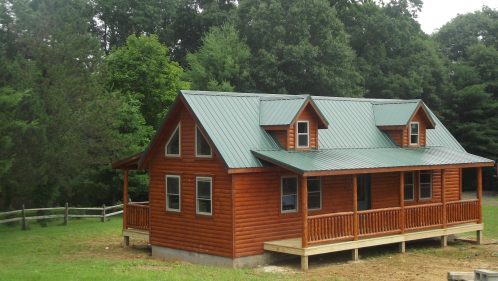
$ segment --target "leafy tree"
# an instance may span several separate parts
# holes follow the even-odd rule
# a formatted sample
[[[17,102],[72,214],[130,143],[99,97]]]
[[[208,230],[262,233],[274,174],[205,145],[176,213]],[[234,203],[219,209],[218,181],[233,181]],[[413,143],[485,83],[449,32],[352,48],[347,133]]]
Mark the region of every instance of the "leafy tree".
[[[240,1],[238,12],[238,27],[243,37],[247,39],[247,43],[251,50],[251,77],[255,83],[255,88],[261,91],[276,93],[307,94],[342,96],[357,96],[362,94],[361,83],[362,79],[354,65],[354,53],[349,46],[348,37],[341,22],[337,17],[336,11],[325,1],[316,1],[294,0],[287,1],[277,0],[262,0],[260,1]]]
[[[125,95],[129,95],[133,99],[140,102],[141,112],[145,119],[147,124],[156,128],[160,125],[160,123],[179,90],[188,86],[188,85],[180,80],[183,71],[177,63],[169,61],[167,48],[159,42],[157,36],[147,36],[143,35],[139,36],[131,35],[128,39],[126,45],[113,51],[106,59],[106,73],[105,78],[108,91],[118,91]]]
[[[199,51],[195,53],[187,55],[187,59],[190,69],[186,75],[192,83],[191,88],[201,90],[242,91],[250,89],[250,80],[248,68],[248,62],[251,54],[249,48],[244,42],[240,40],[238,33],[234,26],[227,24],[221,28],[215,27],[210,30],[203,39],[203,44]]]

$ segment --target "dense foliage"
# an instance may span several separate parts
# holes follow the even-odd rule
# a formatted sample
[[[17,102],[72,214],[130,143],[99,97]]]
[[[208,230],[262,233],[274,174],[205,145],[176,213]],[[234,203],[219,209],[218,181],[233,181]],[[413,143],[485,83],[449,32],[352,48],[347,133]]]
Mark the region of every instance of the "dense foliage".
[[[112,160],[143,151],[180,88],[342,96],[363,96],[377,98],[421,98],[432,108],[470,152],[498,160],[498,11],[487,8],[455,18],[431,36],[422,32],[415,18],[422,5],[422,0],[240,0],[146,0],[142,1],[102,0],[0,0],[0,208],[14,208],[21,204],[45,206],[67,202],[89,205],[115,202],[121,198],[120,174],[109,167]],[[136,172],[131,177],[131,193],[133,198],[146,199],[147,176]]]

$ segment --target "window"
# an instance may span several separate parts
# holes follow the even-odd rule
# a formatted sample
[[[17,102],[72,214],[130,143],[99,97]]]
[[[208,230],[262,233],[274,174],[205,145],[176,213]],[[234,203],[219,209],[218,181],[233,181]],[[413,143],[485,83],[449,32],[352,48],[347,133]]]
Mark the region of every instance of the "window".
[[[166,210],[168,211],[172,211],[179,212],[181,207],[180,190],[181,189],[180,185],[180,176],[174,175],[166,175]]]
[[[415,180],[414,174],[416,173],[412,172],[405,172],[404,175],[404,200],[406,201],[410,201],[414,200],[414,178]]]
[[[298,121],[296,127],[297,125],[297,147],[300,148],[305,148],[309,147],[309,122],[307,121]]]
[[[432,197],[432,172],[430,171],[421,171],[419,175],[419,198],[422,199],[431,199]]]
[[[410,145],[418,145],[419,143],[419,123],[417,122],[411,122],[410,125]]]
[[[196,177],[196,196],[197,206],[196,213],[206,215],[212,215],[212,177]]]
[[[297,181],[297,177],[282,177],[281,182],[281,213],[293,212],[297,212],[297,185],[298,187]]]
[[[319,177],[311,177],[307,179],[308,189],[308,209],[311,210],[317,210],[321,209],[321,181]]]
[[[166,155],[166,156],[170,156],[179,157],[180,155],[181,146],[180,137],[180,122],[175,129],[173,133],[167,142],[165,151]]]
[[[196,141],[196,156],[199,157],[211,157],[212,155],[211,147],[205,138],[200,129],[196,125],[195,143]]]

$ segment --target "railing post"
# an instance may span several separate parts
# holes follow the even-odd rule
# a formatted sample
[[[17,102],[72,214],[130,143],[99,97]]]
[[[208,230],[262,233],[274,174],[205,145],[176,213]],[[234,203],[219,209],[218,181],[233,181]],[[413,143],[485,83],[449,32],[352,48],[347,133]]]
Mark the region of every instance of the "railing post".
[[[127,229],[127,206],[129,198],[128,197],[128,170],[124,170],[124,174],[123,199],[123,229]]]
[[[102,207],[101,222],[105,222],[106,211],[105,207],[106,209],[106,205],[104,204],[103,203]]]
[[[447,224],[447,216],[446,203],[445,184],[445,170],[443,169],[441,169],[441,197],[443,206],[441,207],[443,208],[442,213],[442,227],[445,228],[446,228]]]
[[[477,197],[479,204],[479,216],[478,214],[479,224],[483,223],[482,222],[482,167],[478,167],[477,170]]]
[[[65,205],[64,214],[64,225],[66,225],[67,227],[68,223],[68,204],[66,201]]]
[[[400,193],[400,205],[401,209],[400,214],[400,229],[401,233],[404,233],[405,229],[405,215],[404,188],[404,173],[402,170],[400,173],[400,181],[399,185]]]
[[[27,228],[26,219],[25,210],[25,206],[26,205],[22,204],[22,230],[26,230]]]
[[[302,248],[306,248],[308,245],[308,201],[307,203],[308,196],[307,177],[305,176],[301,176],[301,192],[302,224]]]
[[[354,233],[354,240],[358,240],[359,232],[359,223],[358,214],[357,195],[357,175],[353,175],[353,209],[354,217],[353,215]]]

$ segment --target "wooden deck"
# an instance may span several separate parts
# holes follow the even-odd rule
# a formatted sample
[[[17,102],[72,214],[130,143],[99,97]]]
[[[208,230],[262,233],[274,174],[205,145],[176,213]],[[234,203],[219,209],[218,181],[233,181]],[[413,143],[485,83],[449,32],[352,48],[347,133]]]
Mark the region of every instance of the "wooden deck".
[[[443,247],[445,246],[447,237],[449,235],[468,232],[477,231],[477,239],[480,244],[480,236],[483,229],[483,224],[471,223],[442,228],[419,231],[408,232],[401,234],[390,235],[371,238],[361,238],[357,240],[349,241],[322,243],[313,245],[303,248],[301,238],[296,238],[265,242],[264,249],[269,251],[302,256],[302,267],[305,271],[308,266],[307,256],[350,250],[354,250],[353,255],[354,260],[358,258],[358,249],[368,247],[397,243],[400,243],[400,251],[404,253],[405,247],[405,242],[415,240],[438,237],[442,238]]]

